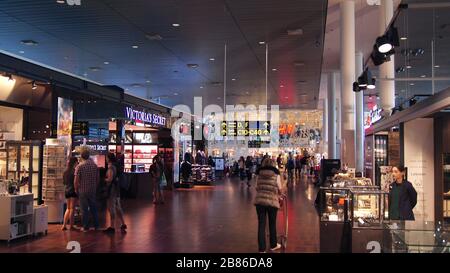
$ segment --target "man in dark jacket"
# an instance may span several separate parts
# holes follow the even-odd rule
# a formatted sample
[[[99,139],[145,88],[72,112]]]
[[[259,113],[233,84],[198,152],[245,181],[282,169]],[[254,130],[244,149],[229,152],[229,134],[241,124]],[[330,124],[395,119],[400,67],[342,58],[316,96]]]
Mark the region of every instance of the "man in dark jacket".
[[[415,220],[413,209],[417,203],[417,193],[412,184],[408,181],[404,179],[405,169],[403,166],[396,166],[392,168],[394,177],[396,181],[392,183],[389,188],[389,215],[391,220]]]

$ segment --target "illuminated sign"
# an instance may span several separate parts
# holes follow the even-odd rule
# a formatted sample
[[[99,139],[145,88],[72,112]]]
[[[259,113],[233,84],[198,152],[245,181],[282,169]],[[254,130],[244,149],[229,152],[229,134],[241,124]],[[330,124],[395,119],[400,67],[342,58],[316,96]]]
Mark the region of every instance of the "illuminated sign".
[[[371,111],[367,113],[366,112],[366,117],[364,123],[364,127],[365,129],[370,128],[373,124],[382,119],[382,109],[377,107],[377,105],[375,105]]]
[[[270,121],[260,121],[262,122],[254,121],[221,121],[221,136],[270,136]]]
[[[158,114],[150,113],[144,111],[134,110],[134,109],[130,107],[125,107],[126,113],[126,118],[135,121],[135,122],[148,123],[155,125],[165,126],[166,124],[166,117],[164,117]]]

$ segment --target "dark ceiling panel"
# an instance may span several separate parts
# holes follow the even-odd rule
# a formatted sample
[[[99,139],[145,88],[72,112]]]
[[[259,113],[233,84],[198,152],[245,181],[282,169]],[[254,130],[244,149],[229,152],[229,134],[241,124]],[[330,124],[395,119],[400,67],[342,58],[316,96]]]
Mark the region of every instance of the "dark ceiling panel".
[[[318,96],[323,45],[323,38],[327,1],[317,0],[245,0],[134,0],[130,1],[112,0],[82,1],[82,5],[73,7],[50,0],[43,1],[21,0],[0,0],[0,49],[103,84],[120,86],[132,93],[147,98],[161,97],[160,103],[171,106],[180,103],[193,104],[192,96],[202,95],[204,104],[214,103],[222,104],[223,86],[212,82],[223,83],[224,43],[228,47],[227,69],[228,73],[227,90],[228,94],[239,94],[228,98],[226,103],[265,103],[265,46],[259,45],[258,41],[267,41],[269,46],[269,104],[280,104],[284,108],[295,107],[316,108]],[[303,36],[287,36],[287,29],[303,28]],[[38,46],[25,46],[19,42],[24,39],[32,39],[38,42]],[[150,40],[145,36],[157,34],[163,37],[161,41]],[[200,66],[196,69],[186,68],[186,63],[195,63]],[[295,61],[302,62],[304,66],[294,66]],[[172,27],[172,23],[182,24],[179,28]],[[299,94],[308,94],[306,101]],[[131,45],[139,45],[136,50]],[[100,67],[95,71],[89,68]]]

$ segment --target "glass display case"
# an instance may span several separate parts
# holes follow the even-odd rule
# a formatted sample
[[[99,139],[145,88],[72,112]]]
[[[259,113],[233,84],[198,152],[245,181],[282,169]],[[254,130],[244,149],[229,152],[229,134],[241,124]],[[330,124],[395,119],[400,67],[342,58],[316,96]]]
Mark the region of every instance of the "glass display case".
[[[346,222],[350,220],[349,217],[350,215],[349,210],[350,190],[342,188],[321,188],[321,194],[320,215],[320,221],[331,222]]]
[[[18,180],[24,192],[29,192],[34,194],[34,199],[40,203],[42,202],[41,182],[42,176],[41,172],[42,170],[42,141],[6,141],[6,174],[8,179]]]
[[[406,222],[402,221],[392,221],[384,223],[384,227],[389,236],[385,238],[390,240],[390,244],[385,244],[384,252],[395,253],[450,253],[450,226],[442,222],[432,222],[410,221]]]
[[[352,202],[351,203],[351,209],[350,207],[351,214],[350,218],[353,219],[353,227],[381,227],[383,222],[384,221],[389,219],[388,193],[380,190],[367,190],[351,189],[350,192]]]

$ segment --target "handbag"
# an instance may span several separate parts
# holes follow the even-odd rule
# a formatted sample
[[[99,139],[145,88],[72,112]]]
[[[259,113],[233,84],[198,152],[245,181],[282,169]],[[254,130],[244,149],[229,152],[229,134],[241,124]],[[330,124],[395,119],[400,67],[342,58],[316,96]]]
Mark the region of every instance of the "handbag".
[[[160,185],[164,187],[167,186],[167,180],[165,175],[163,171],[160,179]]]

